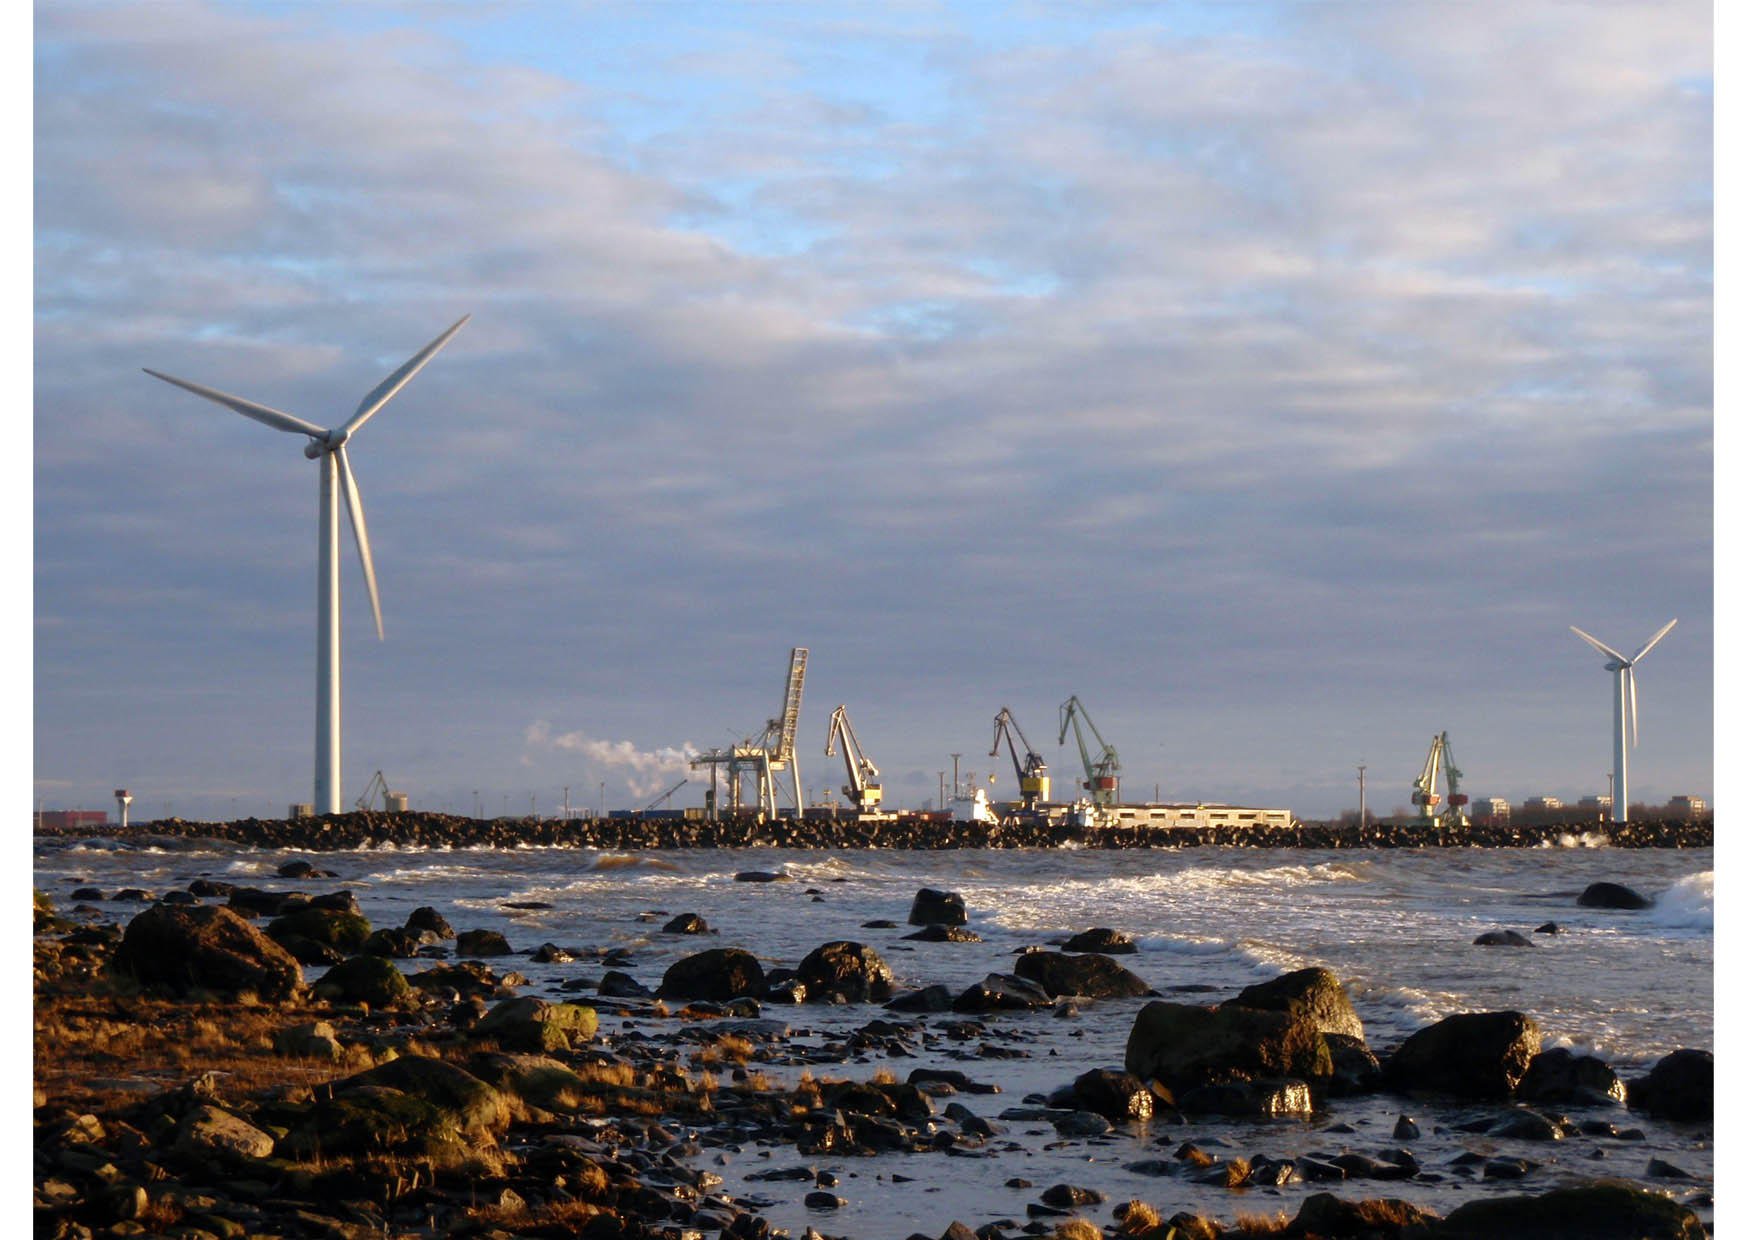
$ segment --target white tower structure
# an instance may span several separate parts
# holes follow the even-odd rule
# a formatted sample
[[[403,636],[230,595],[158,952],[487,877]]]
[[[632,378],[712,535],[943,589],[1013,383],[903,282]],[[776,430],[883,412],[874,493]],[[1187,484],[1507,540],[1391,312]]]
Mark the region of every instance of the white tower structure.
[[[1634,672],[1634,667],[1677,623],[1675,617],[1656,633],[1631,657],[1626,657],[1574,626],[1569,626],[1574,633],[1607,658],[1606,669],[1614,674],[1614,774],[1612,792],[1612,821],[1626,823],[1630,799],[1628,783],[1628,752],[1631,742],[1638,747],[1638,716]]]
[[[127,825],[128,808],[134,798],[127,789],[115,789],[114,794],[118,807],[118,824],[125,829]]]
[[[152,370],[145,372],[273,428],[307,437],[303,454],[319,463],[318,599],[314,795],[313,809],[318,815],[341,812],[341,674],[340,667],[338,502],[344,494],[380,641],[383,633],[378,591],[359,492],[344,449],[349,438],[373,416],[469,321],[465,315],[365,395],[349,420],[330,430],[266,406]]]

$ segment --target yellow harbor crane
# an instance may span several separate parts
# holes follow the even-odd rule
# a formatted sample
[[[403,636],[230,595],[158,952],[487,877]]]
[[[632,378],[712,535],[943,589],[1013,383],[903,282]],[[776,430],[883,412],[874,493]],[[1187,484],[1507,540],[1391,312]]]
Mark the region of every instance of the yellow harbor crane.
[[[1412,802],[1417,808],[1417,818],[1426,823],[1438,822],[1446,827],[1465,827],[1470,822],[1463,808],[1470,798],[1459,790],[1463,772],[1456,767],[1447,733],[1443,732],[1433,738],[1422,772],[1413,783]],[[1436,781],[1443,772],[1447,789],[1445,810],[1437,810],[1442,799],[1436,788]]]
[[[1045,760],[1031,746],[1015,721],[1009,708],[1004,706],[995,717],[993,725],[993,744],[989,756],[996,757],[1002,744],[1006,741],[1018,782],[1021,802],[1024,807],[1032,809],[1049,800],[1050,781]],[[1024,760],[1017,751],[1015,739],[1020,739],[1020,750],[1026,754]]]
[[[835,757],[835,750],[842,751],[848,781],[841,791],[861,816],[878,816],[882,792],[878,769],[863,751],[850,724],[845,705],[840,704],[831,715],[824,756]]]

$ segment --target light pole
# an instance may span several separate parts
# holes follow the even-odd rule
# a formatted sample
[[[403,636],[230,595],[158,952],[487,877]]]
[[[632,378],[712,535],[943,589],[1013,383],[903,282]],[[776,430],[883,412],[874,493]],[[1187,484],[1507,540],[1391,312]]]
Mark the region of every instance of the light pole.
[[[1365,773],[1366,768],[1365,764],[1358,764],[1359,802],[1359,826],[1364,830],[1366,826]]]
[[[960,789],[960,784],[958,770],[958,764],[961,754],[956,752],[950,755],[953,762],[953,781],[954,795],[958,797]]]
[[[946,772],[938,770],[938,780],[939,788],[937,806],[939,810],[947,809],[945,789]]]
[[[598,819],[605,819],[605,781],[600,781],[598,785]]]
[[[563,809],[564,817],[569,821],[571,814],[569,803],[569,787],[567,784],[564,788],[564,796]]]

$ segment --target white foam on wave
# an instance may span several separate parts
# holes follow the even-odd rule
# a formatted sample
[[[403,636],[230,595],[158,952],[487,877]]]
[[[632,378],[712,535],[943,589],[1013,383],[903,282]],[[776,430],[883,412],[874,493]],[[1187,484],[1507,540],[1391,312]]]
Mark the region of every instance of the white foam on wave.
[[[1657,897],[1654,907],[1649,911],[1648,920],[1655,924],[1666,928],[1712,930],[1714,922],[1714,876],[1712,870],[1685,877]]]
[[[1543,849],[1556,848],[1572,849],[1576,848],[1591,849],[1608,847],[1612,844],[1609,836],[1601,833],[1591,833],[1584,832],[1576,834],[1565,833],[1552,840],[1544,839],[1535,846]]]

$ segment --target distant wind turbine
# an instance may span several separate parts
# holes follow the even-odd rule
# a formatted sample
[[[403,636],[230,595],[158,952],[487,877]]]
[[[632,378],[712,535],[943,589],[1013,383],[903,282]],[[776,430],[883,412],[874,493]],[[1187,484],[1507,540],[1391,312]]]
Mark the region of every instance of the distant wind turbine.
[[[1628,753],[1631,733],[1634,745],[1638,746],[1638,719],[1634,667],[1678,622],[1674,618],[1650,638],[1633,657],[1626,657],[1574,626],[1570,626],[1572,631],[1596,650],[1607,657],[1606,669],[1613,672],[1616,678],[1614,701],[1614,779],[1612,801],[1612,817],[1615,822],[1626,823],[1629,800],[1628,777]]]
[[[308,437],[303,454],[320,462],[316,703],[316,735],[313,808],[317,814],[337,814],[341,808],[341,774],[338,492],[343,490],[380,641],[384,633],[374,568],[359,492],[344,449],[349,438],[373,416],[456,334],[471,316],[465,315],[368,393],[348,420],[329,430],[278,410],[146,368],[145,372],[273,428]]]

